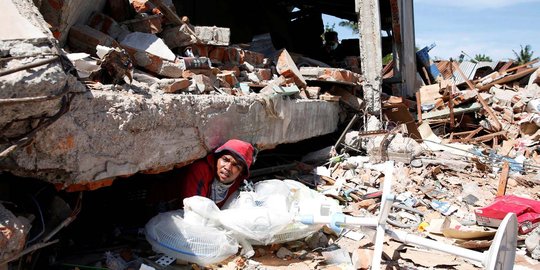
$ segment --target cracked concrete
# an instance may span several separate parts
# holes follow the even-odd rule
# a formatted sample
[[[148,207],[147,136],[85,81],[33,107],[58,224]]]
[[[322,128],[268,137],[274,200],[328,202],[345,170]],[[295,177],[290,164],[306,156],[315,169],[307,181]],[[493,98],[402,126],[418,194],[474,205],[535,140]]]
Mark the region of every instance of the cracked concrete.
[[[309,138],[334,132],[337,128],[339,107],[338,103],[310,100],[293,100],[279,96],[273,98],[272,108],[265,108],[260,98],[256,96],[242,97],[225,96],[181,95],[154,93],[138,94],[123,90],[118,90],[111,86],[109,90],[95,90],[76,96],[72,102],[70,111],[44,131],[39,133],[34,143],[14,153],[9,157],[14,165],[7,169],[17,175],[35,177],[63,185],[79,184],[149,171],[154,172],[165,171],[203,157],[211,150],[217,147],[230,138],[239,138],[255,144],[261,149],[269,149],[279,144],[296,142]],[[274,110],[277,117],[267,114],[266,109]]]
[[[253,95],[240,97],[225,95],[187,95],[167,94],[144,83],[135,81],[132,85],[117,86],[111,85],[101,85],[94,89],[88,89],[72,75],[65,71],[70,67],[58,59],[46,64],[14,72],[0,77],[0,153],[0,171],[10,172],[16,175],[35,178],[57,184],[59,188],[80,184],[94,184],[137,173],[158,173],[182,166],[203,157],[230,138],[237,138],[253,143],[260,149],[269,149],[284,143],[292,143],[333,132],[337,129],[339,118],[339,103],[316,100],[296,100],[280,96],[268,97]],[[36,7],[28,0],[15,3],[20,15],[17,19],[23,24],[30,23],[37,27],[20,38],[12,39],[2,39],[0,43],[0,54],[5,70],[9,70],[55,57],[60,54],[58,45]],[[69,92],[72,97],[69,110],[52,124],[38,131],[30,144],[17,147],[14,151],[4,152],[38,126],[40,120],[48,119],[62,108],[61,94]],[[62,17],[62,22],[70,22],[69,18]],[[58,96],[52,100],[40,98]],[[29,102],[25,99],[41,99]]]

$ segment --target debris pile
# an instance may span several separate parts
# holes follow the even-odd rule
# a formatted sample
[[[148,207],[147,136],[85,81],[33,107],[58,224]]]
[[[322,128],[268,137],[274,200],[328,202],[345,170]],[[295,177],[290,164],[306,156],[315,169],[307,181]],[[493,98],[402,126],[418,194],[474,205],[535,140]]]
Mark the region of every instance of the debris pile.
[[[243,46],[230,44],[230,29],[216,26],[193,26],[187,16],[181,18],[177,15],[172,1],[154,0],[138,0],[128,2],[112,1],[116,6],[106,14],[97,10],[92,14],[87,24],[76,24],[71,27],[67,36],[68,57],[73,61],[80,77],[91,88],[100,89],[99,84],[120,84],[122,79],[127,83],[164,93],[205,94],[221,94],[239,96],[261,93],[268,95],[293,95],[298,98],[311,99],[318,99],[320,94],[327,93],[320,98],[333,101],[345,94],[347,101],[354,95],[342,89],[359,88],[362,79],[359,74],[345,69],[327,67],[322,69],[317,66],[328,66],[316,60],[289,52],[285,49],[274,51],[272,55],[267,55],[247,49]],[[337,89],[329,87],[308,87],[307,80],[332,82],[343,85]],[[114,20],[120,16],[114,13],[116,9],[135,14],[133,18],[122,17],[122,21]],[[295,62],[304,65],[316,66],[306,70],[299,70]]]

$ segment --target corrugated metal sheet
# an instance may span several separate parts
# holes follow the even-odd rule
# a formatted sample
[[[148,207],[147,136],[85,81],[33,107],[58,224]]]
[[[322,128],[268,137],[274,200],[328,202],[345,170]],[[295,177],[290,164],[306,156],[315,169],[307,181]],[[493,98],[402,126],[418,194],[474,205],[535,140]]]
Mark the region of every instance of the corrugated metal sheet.
[[[468,61],[462,61],[459,66],[463,73],[467,78],[465,79],[472,80],[474,76],[476,73],[477,69],[484,67],[489,67],[493,69],[497,66],[498,62],[481,62],[475,63]],[[460,84],[466,81],[456,69],[453,74],[456,79],[456,84]]]

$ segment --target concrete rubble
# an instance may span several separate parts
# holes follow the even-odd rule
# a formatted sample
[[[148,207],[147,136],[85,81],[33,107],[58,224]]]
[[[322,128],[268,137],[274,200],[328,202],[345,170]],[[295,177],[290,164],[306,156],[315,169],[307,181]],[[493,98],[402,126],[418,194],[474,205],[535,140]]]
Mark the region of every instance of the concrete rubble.
[[[228,137],[238,137],[250,141],[261,149],[270,149],[280,144],[294,142],[334,132],[339,124],[339,103],[318,100],[319,92],[306,95],[306,82],[298,77],[290,77],[288,69],[296,71],[295,76],[301,76],[292,57],[285,50],[276,62],[279,68],[281,58],[286,59],[286,67],[276,69],[272,61],[262,54],[230,45],[230,29],[220,27],[192,26],[187,18],[178,18],[171,2],[132,1],[130,5],[123,6],[117,1],[102,1],[91,8],[82,3],[67,1],[58,6],[46,1],[38,7],[24,0],[12,13],[33,11],[30,17],[41,32],[25,26],[29,36],[9,37],[3,40],[3,55],[18,56],[31,52],[27,59],[19,58],[7,62],[7,69],[42,59],[36,55],[54,54],[61,59],[71,59],[61,66],[59,60],[38,68],[43,75],[33,73],[32,80],[21,76],[30,71],[19,71],[2,77],[2,96],[6,98],[32,97],[71,93],[63,106],[62,116],[48,125],[45,132],[28,130],[28,118],[44,114],[53,115],[60,103],[56,101],[37,102],[32,110],[20,110],[27,104],[3,106],[0,122],[10,127],[5,135],[11,141],[31,131],[32,135],[24,146],[14,146],[9,142],[2,142],[3,159],[0,163],[2,169],[21,176],[36,177],[56,184],[59,188],[92,189],[110,184],[114,178],[128,176],[140,172],[163,172],[189,163],[205,155]],[[148,27],[135,28],[132,20],[159,15],[159,21],[142,20]],[[131,10],[136,18],[121,18],[119,10]],[[259,94],[259,90],[269,85],[273,86],[266,90]],[[29,24],[21,17],[21,25]],[[25,40],[26,45],[19,45],[21,39]],[[244,119],[239,122],[230,119]]]
[[[346,56],[338,68],[282,48],[269,55],[249,49],[245,44],[231,44],[233,32],[228,27],[191,25],[190,19],[177,13],[176,1],[155,0],[49,1],[4,1],[7,16],[1,25],[0,59],[3,63],[0,75],[0,175],[15,181],[0,184],[0,269],[7,269],[21,257],[32,263],[32,252],[42,249],[48,267],[128,269],[202,269],[199,265],[167,257],[151,248],[141,227],[148,215],[168,210],[169,204],[150,202],[149,195],[171,172],[205,156],[230,137],[249,141],[260,151],[333,133],[348,122],[340,136],[328,144],[288,164],[252,169],[250,184],[269,178],[299,182],[331,199],[349,217],[380,217],[384,182],[393,178],[392,193],[396,195],[385,226],[444,244],[482,252],[490,249],[504,213],[516,213],[518,220],[515,268],[537,270],[540,266],[540,74],[534,62],[518,65],[508,62],[494,64],[492,70],[481,69],[467,77],[462,70],[468,63],[430,60],[427,47],[417,52],[419,62],[419,86],[414,97],[391,95],[393,88],[378,97],[373,91],[379,87],[364,80],[379,76],[377,67],[369,70],[366,78],[360,72],[360,61],[369,56]],[[297,240],[254,246],[248,255],[239,253],[204,269],[368,269],[377,262],[374,232],[366,227],[351,226],[338,231],[330,225]],[[462,257],[399,242],[385,236],[381,264],[388,269],[483,269],[482,264]],[[86,232],[70,235],[61,241],[52,237],[72,223]],[[384,67],[381,80],[392,80],[395,71],[391,64]],[[61,258],[57,252],[82,247],[83,253]],[[3,199],[23,194],[26,202],[17,204]],[[85,206],[95,207],[88,216],[80,216],[85,193]],[[25,177],[41,181],[28,189]],[[386,164],[393,164],[391,175],[385,169]],[[81,244],[90,242],[99,248],[86,247]],[[48,253],[46,246],[61,246]],[[30,205],[38,211],[22,211]]]

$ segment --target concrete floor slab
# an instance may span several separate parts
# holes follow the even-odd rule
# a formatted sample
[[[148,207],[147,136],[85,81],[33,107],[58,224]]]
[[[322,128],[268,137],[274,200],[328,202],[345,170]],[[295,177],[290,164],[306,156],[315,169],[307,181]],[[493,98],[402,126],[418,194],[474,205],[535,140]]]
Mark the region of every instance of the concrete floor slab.
[[[259,96],[238,97],[221,95],[180,95],[157,93],[138,94],[132,91],[108,89],[110,90],[94,90],[76,95],[71,104],[71,110],[46,129],[38,134],[32,144],[11,154],[8,160],[0,161],[0,168],[18,175],[34,177],[58,184],[63,187],[74,184],[85,184],[141,172],[157,173],[187,164],[204,156],[230,138],[238,138],[252,143],[260,149],[269,149],[284,143],[291,143],[333,132],[337,129],[339,107],[338,103],[315,100],[296,100],[279,96],[269,99],[264,99]]]

